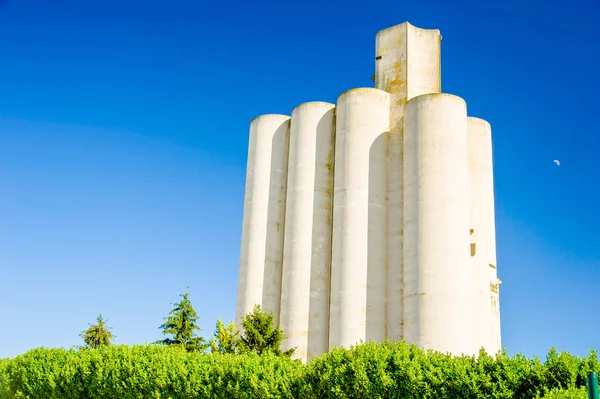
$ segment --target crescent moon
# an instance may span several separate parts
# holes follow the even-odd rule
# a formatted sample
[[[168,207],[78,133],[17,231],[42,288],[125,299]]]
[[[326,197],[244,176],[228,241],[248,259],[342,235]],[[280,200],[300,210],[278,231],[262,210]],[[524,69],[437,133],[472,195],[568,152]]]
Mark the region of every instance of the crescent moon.
[[[558,166],[560,166],[560,162],[561,161],[557,160],[552,161]]]

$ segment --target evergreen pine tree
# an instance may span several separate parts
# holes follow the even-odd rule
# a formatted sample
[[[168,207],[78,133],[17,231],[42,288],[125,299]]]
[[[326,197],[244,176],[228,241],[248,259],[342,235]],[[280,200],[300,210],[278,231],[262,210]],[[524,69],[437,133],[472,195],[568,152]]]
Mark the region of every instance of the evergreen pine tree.
[[[265,312],[261,311],[260,305],[255,305],[253,311],[245,316],[242,321],[243,333],[236,343],[239,352],[242,353],[254,352],[260,354],[271,352],[277,355],[291,356],[296,348],[291,348],[283,353],[280,348],[281,343],[285,337],[279,326],[274,327],[274,315],[270,312]]]
[[[170,335],[173,337],[157,341],[156,343],[166,345],[178,345],[184,348],[188,351],[204,351],[208,346],[203,338],[195,335],[195,330],[201,331],[197,324],[198,316],[192,305],[187,292],[184,294],[180,294],[182,301],[171,304],[175,306],[170,312],[169,316],[165,318],[165,322],[158,328],[162,329],[165,336]]]
[[[85,343],[87,348],[91,348],[95,349],[100,347],[107,346],[111,345],[111,340],[114,339],[114,335],[109,331],[112,330],[105,325],[106,321],[102,319],[102,315],[99,315],[97,319],[97,324],[95,325],[90,324],[90,327],[81,333],[80,335],[83,339]]]

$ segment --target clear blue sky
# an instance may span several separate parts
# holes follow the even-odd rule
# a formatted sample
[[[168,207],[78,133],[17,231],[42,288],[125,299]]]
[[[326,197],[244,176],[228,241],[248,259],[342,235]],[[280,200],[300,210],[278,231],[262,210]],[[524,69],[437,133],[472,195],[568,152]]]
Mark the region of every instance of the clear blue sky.
[[[162,338],[158,327],[186,286],[199,315],[203,335],[212,335],[216,318],[234,318],[249,121],[262,113],[287,113],[299,103],[316,100],[333,102],[346,89],[373,85],[375,32],[407,20],[416,26],[442,30],[442,91],[465,97],[470,114],[489,120],[493,128],[497,209],[498,267],[500,279],[503,343],[511,353],[544,355],[552,345],[584,356],[590,348],[600,348],[600,181],[599,76],[600,8],[595,0],[547,1],[469,1],[266,1],[0,0],[0,344],[0,357],[14,356],[36,346],[70,346],[82,343],[78,334],[102,312],[122,344],[144,343]]]

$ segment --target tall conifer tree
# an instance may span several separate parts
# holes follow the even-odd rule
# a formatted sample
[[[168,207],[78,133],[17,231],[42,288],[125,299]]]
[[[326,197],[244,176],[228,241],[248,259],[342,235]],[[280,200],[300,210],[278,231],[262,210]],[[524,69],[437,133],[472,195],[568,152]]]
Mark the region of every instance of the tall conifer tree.
[[[159,327],[165,336],[171,335],[172,336],[156,342],[156,343],[166,345],[178,345],[184,348],[188,351],[204,351],[208,346],[204,338],[196,336],[195,331],[201,331],[197,324],[198,316],[192,305],[187,292],[184,294],[180,294],[181,302],[172,303],[175,307],[170,311],[169,316],[165,318],[165,322]]]

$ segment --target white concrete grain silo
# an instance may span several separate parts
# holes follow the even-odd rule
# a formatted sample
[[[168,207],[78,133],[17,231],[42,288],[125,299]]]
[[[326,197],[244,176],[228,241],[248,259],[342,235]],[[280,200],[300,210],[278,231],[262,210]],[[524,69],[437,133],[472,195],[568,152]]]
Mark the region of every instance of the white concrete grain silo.
[[[258,304],[272,313],[286,336],[282,349],[297,347],[294,357],[306,361],[337,346],[348,347],[363,341],[402,340],[430,349],[457,354],[475,354],[481,346],[491,353],[501,349],[498,285],[496,258],[491,130],[488,122],[467,116],[466,102],[457,96],[441,93],[440,31],[414,27],[407,22],[376,33],[376,88],[351,89],[339,96],[336,105],[322,102],[304,103],[293,109],[292,116],[264,115],[251,121],[236,321]]]
[[[472,338],[472,277],[470,255],[469,212],[469,178],[466,104],[463,99],[449,94],[428,94],[413,98],[407,102],[404,120],[404,326],[404,340],[423,347],[456,354],[472,354],[473,349]]]
[[[236,314],[236,322],[240,322],[242,316],[252,311],[253,307],[258,304],[265,310],[273,312],[277,320],[279,314],[281,283],[281,271],[283,259],[283,242],[287,178],[290,117],[285,115],[267,114],[255,118],[250,125],[250,131],[242,235]]]
[[[280,326],[286,335],[282,345],[284,350],[297,347],[293,357],[306,361],[313,356],[327,352],[328,346],[332,219],[333,191],[333,176],[335,129],[335,104],[323,102],[308,102],[300,105],[293,110],[291,120],[285,226],[280,321]]]
[[[332,254],[329,347],[341,346],[346,347],[364,341],[385,339],[386,334],[387,204],[387,160],[389,121],[389,93],[375,88],[360,88],[347,91],[338,97],[336,109],[336,126]]]

